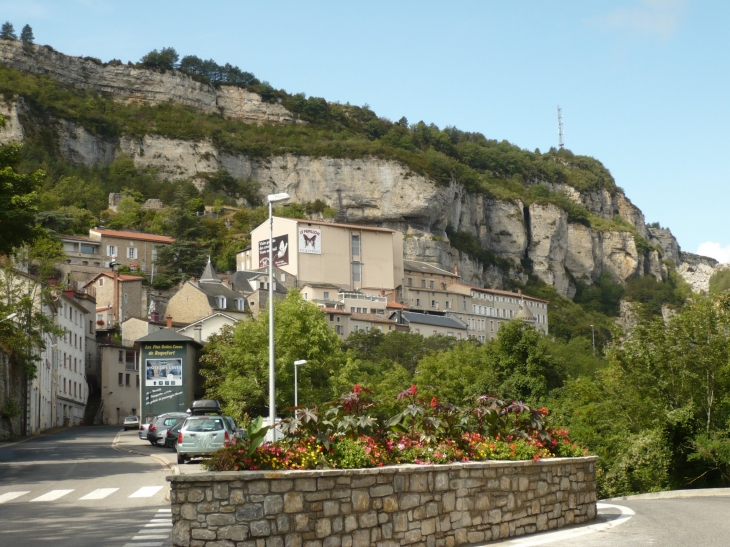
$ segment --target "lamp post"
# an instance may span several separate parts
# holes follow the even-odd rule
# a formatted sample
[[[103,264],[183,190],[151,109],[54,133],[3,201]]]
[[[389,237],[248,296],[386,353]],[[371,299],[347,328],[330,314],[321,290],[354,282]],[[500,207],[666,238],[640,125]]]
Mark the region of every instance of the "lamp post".
[[[307,360],[298,360],[294,362],[294,406],[297,407],[298,405],[298,367],[307,363]]]
[[[285,193],[267,195],[270,228],[269,241],[269,337],[269,405],[270,441],[274,440],[274,431],[276,415],[275,400],[275,369],[274,346],[274,312],[273,289],[273,218],[272,209],[273,203],[284,201],[290,198],[289,194]]]
[[[12,313],[0,321],[0,323],[4,322],[5,321],[13,319],[18,316],[18,312],[14,312]]]
[[[595,325],[591,324],[592,334],[592,346],[593,354],[595,357],[595,335],[594,326]]]

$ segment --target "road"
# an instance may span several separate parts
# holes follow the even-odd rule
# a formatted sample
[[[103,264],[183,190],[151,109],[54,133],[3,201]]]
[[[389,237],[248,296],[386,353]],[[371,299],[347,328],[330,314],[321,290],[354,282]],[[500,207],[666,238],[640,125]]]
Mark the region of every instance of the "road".
[[[37,437],[17,444],[0,444],[0,545],[16,547],[52,545],[58,547],[112,546],[165,547],[170,545],[169,536],[171,525],[170,505],[166,497],[169,491],[166,476],[172,472],[157,459],[111,448],[120,431],[118,427],[83,427],[70,429],[51,435]],[[136,432],[131,431],[122,435],[121,448],[155,451],[165,459],[173,460],[174,454],[150,446],[135,438]]]

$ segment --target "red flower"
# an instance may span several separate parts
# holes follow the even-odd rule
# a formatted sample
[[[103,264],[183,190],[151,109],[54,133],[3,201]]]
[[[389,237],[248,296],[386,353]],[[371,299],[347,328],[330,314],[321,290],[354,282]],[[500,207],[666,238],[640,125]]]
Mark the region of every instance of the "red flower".
[[[352,391],[355,393],[361,393],[361,387],[358,385],[360,384],[355,384]]]
[[[413,397],[414,396],[417,394],[417,388],[415,384],[412,384],[410,388],[410,393]]]
[[[435,408],[436,407],[438,403],[436,397],[432,397],[430,404],[431,408]]]

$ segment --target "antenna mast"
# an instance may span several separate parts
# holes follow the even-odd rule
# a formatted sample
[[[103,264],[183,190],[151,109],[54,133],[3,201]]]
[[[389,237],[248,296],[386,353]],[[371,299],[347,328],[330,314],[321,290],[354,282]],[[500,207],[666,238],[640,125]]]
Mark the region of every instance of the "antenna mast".
[[[559,136],[558,145],[559,149],[564,149],[563,130],[563,125],[562,110],[559,104],[557,108],[558,114],[558,138]]]

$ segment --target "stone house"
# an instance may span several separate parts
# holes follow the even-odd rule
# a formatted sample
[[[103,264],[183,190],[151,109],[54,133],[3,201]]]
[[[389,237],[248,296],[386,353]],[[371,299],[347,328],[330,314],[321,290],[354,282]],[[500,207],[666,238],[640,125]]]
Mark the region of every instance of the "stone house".
[[[157,246],[171,244],[175,239],[166,236],[136,232],[111,230],[100,228],[94,228],[89,231],[89,238],[93,241],[98,242],[98,248],[102,260],[107,266],[109,262],[117,262],[123,265],[138,269],[144,272],[152,271],[157,259]]]
[[[200,279],[186,281],[177,293],[169,299],[166,314],[174,321],[185,324],[190,324],[220,312],[225,314],[236,320],[240,320],[250,316],[250,309],[246,299],[243,295],[232,290],[219,279],[212,264],[209,260]]]
[[[83,288],[88,290],[94,288],[96,296],[96,318],[97,330],[107,330],[116,327],[120,323],[132,317],[143,318],[147,316],[147,294],[143,287],[143,277],[116,273],[104,272],[98,274],[85,284]]]

